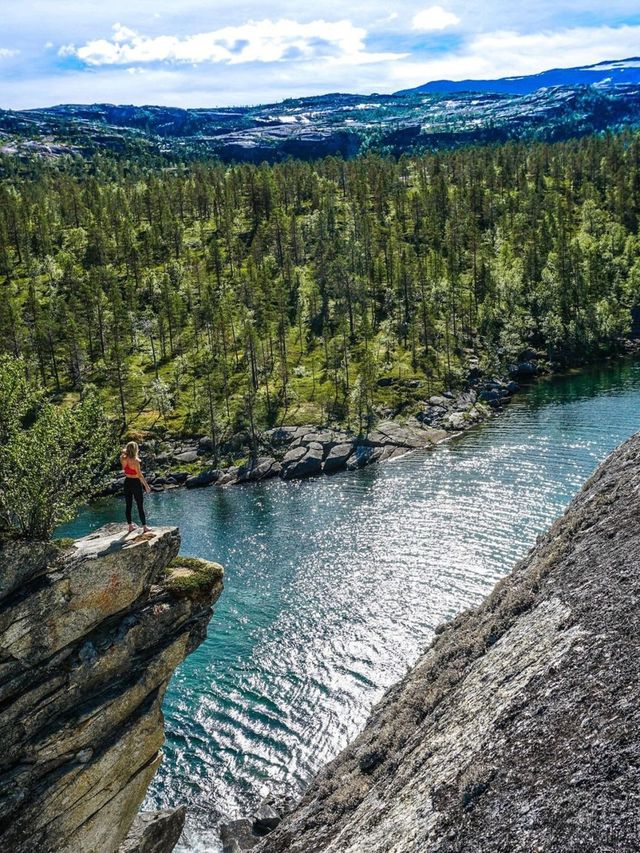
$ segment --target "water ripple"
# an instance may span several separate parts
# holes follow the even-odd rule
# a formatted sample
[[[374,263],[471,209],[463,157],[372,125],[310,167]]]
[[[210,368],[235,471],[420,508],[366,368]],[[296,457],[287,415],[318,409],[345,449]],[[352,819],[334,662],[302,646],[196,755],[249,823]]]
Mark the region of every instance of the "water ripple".
[[[154,522],[180,524],[184,553],[214,558],[226,565],[225,588],[205,643],[177,670],[164,703],[167,733],[165,760],[149,791],[147,807],[189,806],[189,823],[178,851],[219,851],[216,827],[219,819],[247,814],[266,790],[297,793],[317,769],[336,754],[363,725],[373,704],[419,655],[439,622],[474,604],[523,556],[607,452],[636,430],[640,399],[640,370],[630,363],[570,378],[547,381],[516,400],[502,417],[430,452],[420,452],[363,471],[295,483],[271,482],[254,487],[154,495],[150,503]],[[64,533],[73,535],[120,516],[122,505],[113,499],[83,513]]]

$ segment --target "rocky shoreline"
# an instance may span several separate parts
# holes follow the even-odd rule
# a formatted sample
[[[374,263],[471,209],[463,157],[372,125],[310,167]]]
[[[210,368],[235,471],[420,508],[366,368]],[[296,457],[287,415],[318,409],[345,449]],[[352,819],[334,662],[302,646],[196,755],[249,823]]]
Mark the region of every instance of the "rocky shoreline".
[[[141,454],[146,477],[153,492],[158,492],[181,487],[200,488],[214,485],[224,487],[279,477],[284,480],[299,479],[319,474],[331,474],[344,470],[353,470],[395,458],[413,450],[432,447],[496,415],[520,388],[518,381],[530,381],[544,371],[535,361],[529,360],[512,366],[509,378],[485,378],[475,366],[470,369],[467,387],[463,390],[446,391],[425,400],[416,414],[401,420],[383,419],[366,435],[358,435],[348,431],[314,425],[291,426],[285,425],[264,431],[260,436],[258,451],[252,456],[246,435],[237,435],[221,449],[226,453],[247,460],[238,465],[216,466],[212,456],[213,444],[209,436],[200,436],[189,439],[152,440],[141,443]],[[123,490],[124,478],[118,471],[101,495],[120,494]]]

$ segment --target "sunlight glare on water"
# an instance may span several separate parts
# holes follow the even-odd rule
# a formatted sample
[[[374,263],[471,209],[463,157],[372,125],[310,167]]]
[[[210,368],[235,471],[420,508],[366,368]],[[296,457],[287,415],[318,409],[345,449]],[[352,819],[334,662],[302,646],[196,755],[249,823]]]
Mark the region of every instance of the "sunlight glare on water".
[[[372,706],[429,643],[437,624],[480,600],[560,513],[599,461],[621,441],[637,430],[640,410],[640,367],[634,363],[624,363],[571,377],[545,381],[517,398],[500,417],[431,452],[415,452],[395,461],[356,472],[295,482],[276,481],[227,489],[180,490],[152,496],[147,503],[152,523],[180,525],[184,554],[214,559],[226,565],[225,586],[205,642],[175,673],[164,702],[167,736],[164,761],[148,793],[146,808],[189,806],[188,824],[178,851],[219,851],[217,824],[221,818],[247,816],[265,792],[295,793],[363,727]],[[121,500],[100,500],[60,533],[76,536],[123,515]]]

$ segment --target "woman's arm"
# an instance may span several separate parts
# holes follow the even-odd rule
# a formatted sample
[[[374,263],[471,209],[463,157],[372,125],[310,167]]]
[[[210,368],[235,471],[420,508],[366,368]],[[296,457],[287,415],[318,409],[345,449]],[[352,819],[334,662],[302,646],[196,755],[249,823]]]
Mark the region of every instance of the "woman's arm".
[[[140,462],[136,460],[135,462],[135,466],[138,472],[138,477],[147,493],[150,493],[151,489],[144,476],[141,470]]]

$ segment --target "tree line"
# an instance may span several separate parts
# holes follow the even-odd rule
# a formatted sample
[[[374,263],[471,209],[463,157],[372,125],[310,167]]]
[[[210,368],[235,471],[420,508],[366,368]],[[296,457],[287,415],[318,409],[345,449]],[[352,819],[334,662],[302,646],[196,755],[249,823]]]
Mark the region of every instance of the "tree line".
[[[462,382],[471,353],[489,370],[498,370],[531,347],[555,362],[594,357],[614,349],[626,331],[640,288],[640,135],[624,133],[555,144],[513,143],[396,159],[370,154],[348,161],[330,157],[314,163],[294,161],[262,166],[199,162],[161,167],[118,158],[31,163],[23,168],[0,160],[0,350],[22,360],[29,377],[62,401],[80,398],[87,383],[95,386],[123,429],[208,430],[216,443],[237,430],[256,431],[284,420],[341,422],[361,429],[382,411],[397,410],[412,397]]]

